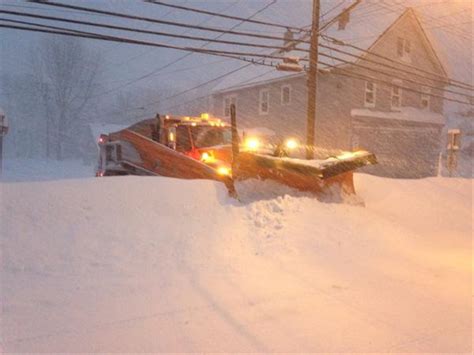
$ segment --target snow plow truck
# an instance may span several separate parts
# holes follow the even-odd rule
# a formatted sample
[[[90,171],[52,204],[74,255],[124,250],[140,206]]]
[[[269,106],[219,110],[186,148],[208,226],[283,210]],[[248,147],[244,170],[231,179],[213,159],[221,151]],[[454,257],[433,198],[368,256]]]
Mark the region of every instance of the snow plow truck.
[[[319,196],[327,194],[354,195],[353,171],[363,166],[377,163],[374,154],[365,151],[349,152],[338,152],[324,159],[306,160],[301,158],[304,148],[295,138],[277,141],[243,133],[239,134],[234,117],[231,124],[205,114],[198,117],[162,115],[157,114],[154,118],[143,120],[125,129],[107,134],[101,134],[98,140],[99,156],[96,176],[137,175],[152,175],[186,179],[207,179],[219,181],[225,184],[231,196],[238,196],[233,182],[248,179],[273,180],[296,189],[314,193]]]

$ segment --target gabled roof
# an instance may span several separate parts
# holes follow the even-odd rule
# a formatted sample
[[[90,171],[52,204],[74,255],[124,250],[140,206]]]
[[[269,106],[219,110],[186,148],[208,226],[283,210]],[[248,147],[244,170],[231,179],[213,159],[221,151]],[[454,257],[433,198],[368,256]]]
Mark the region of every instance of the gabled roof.
[[[384,37],[388,33],[392,30],[396,28],[397,25],[408,17],[411,17],[414,21],[415,26],[417,26],[422,36],[422,39],[425,45],[425,46],[432,58],[434,63],[446,78],[448,76],[445,69],[433,47],[432,42],[429,38],[420,21],[419,17],[416,13],[413,8],[407,8],[388,28],[384,31],[380,35],[366,50],[371,52]],[[367,54],[366,53],[361,56],[366,58]],[[362,59],[359,59],[358,62]]]

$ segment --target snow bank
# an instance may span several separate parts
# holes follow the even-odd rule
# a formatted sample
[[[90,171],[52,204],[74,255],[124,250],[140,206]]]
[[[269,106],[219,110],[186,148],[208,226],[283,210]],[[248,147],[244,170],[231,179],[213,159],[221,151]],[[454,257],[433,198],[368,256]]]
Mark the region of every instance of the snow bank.
[[[187,181],[163,178],[127,177],[0,184],[1,245],[2,255],[2,349],[6,352],[404,352],[469,352],[471,345],[471,284],[472,180],[456,179],[391,180],[356,174],[356,185],[367,207],[322,203],[308,196],[270,183],[247,182],[237,187],[242,194],[242,203],[229,199],[222,185],[209,181]]]

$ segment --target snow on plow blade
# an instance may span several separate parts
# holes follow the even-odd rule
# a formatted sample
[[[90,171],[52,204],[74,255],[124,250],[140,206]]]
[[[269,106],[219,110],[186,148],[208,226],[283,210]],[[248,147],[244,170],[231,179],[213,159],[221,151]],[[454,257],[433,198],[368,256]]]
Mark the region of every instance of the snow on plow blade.
[[[363,166],[376,163],[376,158],[374,154],[364,151],[359,152],[346,153],[338,157],[332,157],[325,160],[306,160],[287,158],[281,158],[247,152],[240,152],[235,167],[234,180],[241,180],[251,178],[270,179],[302,191],[307,191],[322,195],[335,192],[347,195],[355,194],[353,179],[353,171]]]

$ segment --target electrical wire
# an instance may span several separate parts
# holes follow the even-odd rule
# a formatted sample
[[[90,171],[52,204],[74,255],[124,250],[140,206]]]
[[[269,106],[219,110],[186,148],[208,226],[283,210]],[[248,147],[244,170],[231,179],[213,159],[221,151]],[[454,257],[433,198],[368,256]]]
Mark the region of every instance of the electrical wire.
[[[139,77],[129,81],[117,87],[111,89],[107,91],[107,94],[114,92],[142,80],[150,78],[160,74],[163,70],[174,65],[187,58],[193,55],[193,52],[188,52],[174,60],[158,67],[147,73]],[[229,9],[236,5],[240,0],[238,0],[226,7],[224,11]],[[199,23],[201,25],[206,23],[213,18],[211,17]],[[186,34],[191,30],[186,28],[181,34]],[[200,47],[201,48],[205,47],[209,42],[207,42]],[[217,39],[223,35],[219,35],[213,39]],[[130,60],[135,58],[133,56]],[[106,95],[104,93],[99,95]],[[262,9],[263,11],[267,6]],[[153,48],[149,50],[155,50]],[[227,60],[233,60],[228,58]]]
[[[195,13],[205,14],[228,19],[244,21],[249,23],[253,23],[263,25],[275,27],[296,31],[300,32],[307,31],[302,28],[279,24],[274,23],[265,21],[258,20],[248,19],[241,17],[214,12],[185,6],[167,3],[162,1],[154,0],[142,0],[145,2],[157,5],[178,9]]]
[[[125,39],[118,37],[95,34],[88,32],[81,31],[77,31],[69,29],[59,28],[60,29],[67,32],[58,33],[60,32],[47,31],[47,33],[52,33],[70,35],[82,36],[88,38],[117,41],[128,43],[136,44],[149,45],[157,46],[167,48],[178,49],[190,51],[195,50],[195,48],[189,47],[182,47],[176,48],[176,46],[169,46],[148,42],[129,39]],[[237,56],[238,55],[243,55],[243,53],[239,52],[216,51],[212,50],[199,50],[199,52],[206,54],[216,54]],[[23,30],[33,30],[42,32],[46,32],[43,30],[28,28],[21,28],[18,26],[8,26],[2,25],[1,27],[13,28]],[[269,58],[282,59],[282,57],[278,57],[269,55],[262,55],[263,58]],[[41,26],[51,28],[55,28],[55,27],[43,25],[35,24],[31,24],[34,26]],[[238,68],[233,71],[224,75],[229,75],[236,71],[240,70],[242,68]],[[259,56],[259,55],[251,53],[245,53],[246,55]],[[222,75],[212,80],[217,80],[223,77]],[[186,91],[187,93],[195,88],[191,88]],[[323,63],[329,67],[336,67],[331,65],[330,65]],[[465,103],[461,101],[454,101],[456,102]],[[233,57],[233,59],[241,59],[239,58]],[[2,21],[13,21],[11,20],[4,20]],[[350,62],[346,62],[349,64],[354,64]],[[382,73],[386,75],[391,75],[386,73]],[[341,58],[333,58],[339,60]],[[200,84],[199,87],[205,84]],[[409,90],[414,91],[413,88]],[[253,64],[259,64],[258,62]],[[272,62],[270,66],[273,66]]]
[[[257,38],[266,39],[270,39],[282,41],[282,37],[266,35],[248,32],[229,30],[224,30],[213,27],[202,26],[172,21],[163,20],[147,17],[140,16],[121,13],[103,10],[80,6],[71,5],[53,2],[44,2],[41,0],[27,0],[31,2],[51,6],[90,12],[95,13],[108,15],[116,17],[131,19],[167,25],[188,28],[219,33],[226,32],[226,34]]]
[[[139,40],[123,37],[114,36],[94,33],[85,31],[81,31],[60,27],[15,20],[1,18],[1,21],[16,23],[45,28],[49,28],[51,31],[46,30],[34,29],[30,27],[26,27],[2,25],[1,27],[28,31],[32,31],[49,33],[67,35],[73,35],[77,37],[92,38],[106,41],[110,41],[157,47],[197,53],[232,57],[232,58],[241,56],[271,59],[283,60],[286,57],[248,52],[241,52],[221,50],[203,49],[202,48],[177,46],[154,42]],[[58,30],[57,32],[51,30]]]
[[[381,79],[358,73],[354,73],[336,66],[331,65],[331,64],[319,61],[320,64],[336,69],[333,73],[337,75],[338,74],[342,74],[349,77],[356,78],[363,80],[374,81],[372,82],[385,84],[389,86],[395,85],[391,82]],[[445,97],[445,96],[432,93],[425,92],[418,90],[405,86],[397,84],[396,86],[403,90],[404,90],[429,96],[443,99],[444,101],[448,101],[462,104],[474,107],[471,103],[455,99]]]
[[[441,75],[419,68],[413,66],[409,64],[397,61],[391,58],[360,47],[340,40],[336,38],[324,34],[323,37],[329,40],[330,42],[339,46],[344,46],[352,48],[364,53],[371,55],[375,57],[380,58],[398,65],[412,69],[443,80],[447,80],[450,85],[459,87],[465,89],[469,90],[474,89],[474,86],[455,79],[447,78]]]
[[[142,29],[113,25],[94,22],[61,18],[52,16],[47,16],[23,12],[0,10],[0,13],[16,16],[30,17],[31,18],[56,21],[96,27],[130,32],[177,38],[182,39],[198,41],[205,41],[210,43],[231,44],[229,45],[244,46],[258,48],[278,49],[282,50],[286,48],[280,46],[272,45],[233,41],[222,40],[204,37],[190,36],[165,32]]]
[[[206,40],[209,42],[213,42],[262,48],[267,48],[283,50],[284,47],[255,44],[253,44],[242,42],[228,41],[224,41],[216,39],[209,39],[201,37],[187,36],[178,35],[154,31],[143,30],[120,26],[101,24],[95,22],[74,20],[55,17],[22,12],[0,10],[1,13],[18,16],[22,16],[56,21],[60,21],[70,23],[113,29],[142,33],[152,34],[160,36],[168,36],[187,39],[200,40]],[[427,79],[438,81],[438,79],[431,79],[413,72],[408,72],[398,68],[382,63],[371,60],[367,58],[361,57],[348,52],[342,51],[335,48],[320,44],[321,48],[326,48],[332,50],[370,62],[401,71]],[[296,48],[293,49],[307,52],[307,50]],[[142,76],[137,80],[143,80]],[[441,81],[445,84],[446,80]],[[326,54],[322,53],[320,54],[324,56]],[[25,23],[31,25],[33,23]],[[64,28],[60,29],[64,31]]]

